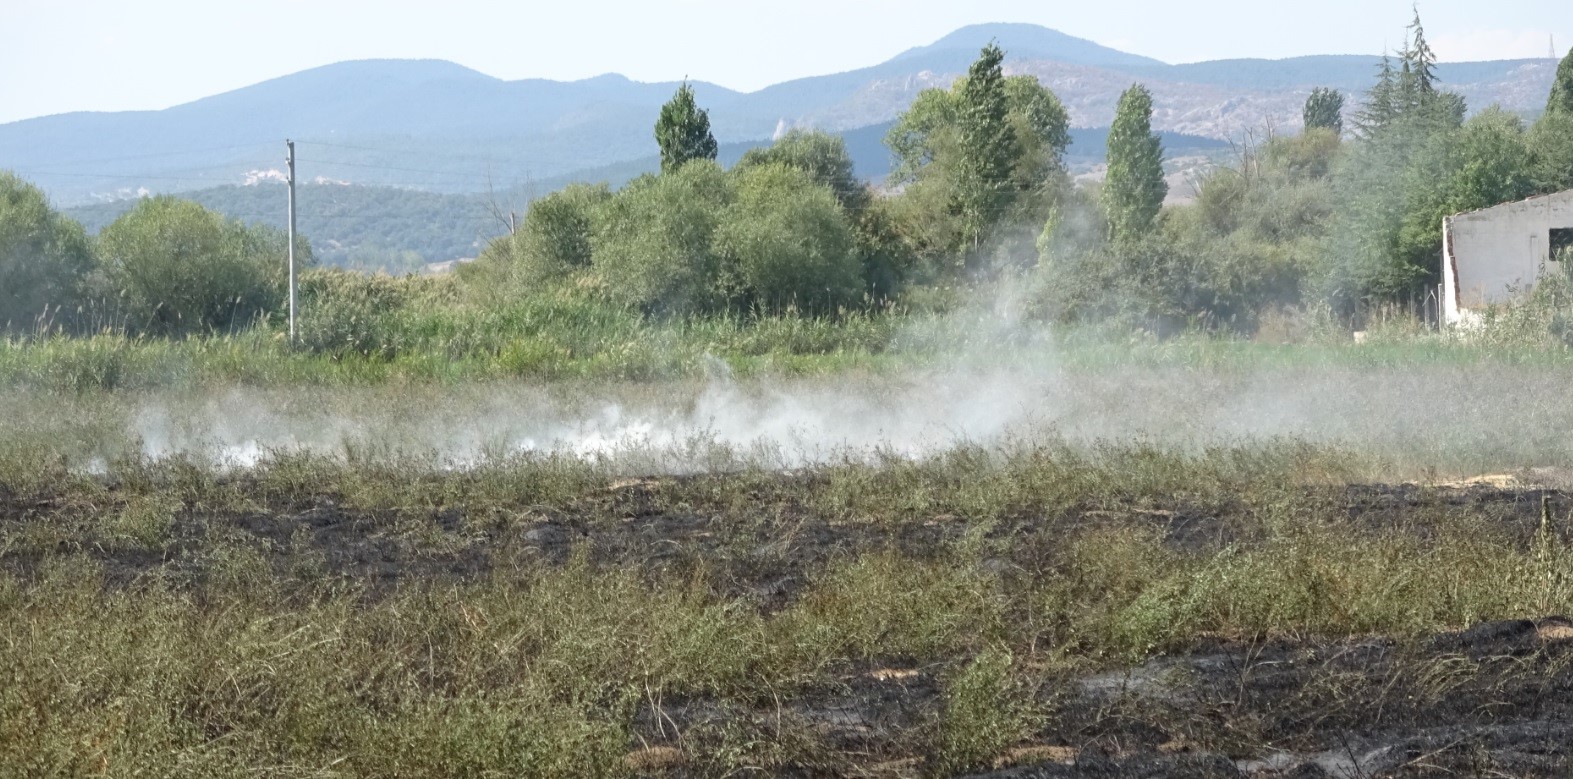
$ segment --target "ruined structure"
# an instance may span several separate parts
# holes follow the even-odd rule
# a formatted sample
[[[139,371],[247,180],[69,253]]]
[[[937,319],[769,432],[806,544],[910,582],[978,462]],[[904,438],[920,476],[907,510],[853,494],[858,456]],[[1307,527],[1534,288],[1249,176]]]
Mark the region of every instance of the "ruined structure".
[[[1444,246],[1442,260],[1442,319],[1448,324],[1467,323],[1477,318],[1479,309],[1489,305],[1509,302],[1532,286],[1544,272],[1557,268],[1559,250],[1573,252],[1573,190],[1451,216],[1443,220]]]

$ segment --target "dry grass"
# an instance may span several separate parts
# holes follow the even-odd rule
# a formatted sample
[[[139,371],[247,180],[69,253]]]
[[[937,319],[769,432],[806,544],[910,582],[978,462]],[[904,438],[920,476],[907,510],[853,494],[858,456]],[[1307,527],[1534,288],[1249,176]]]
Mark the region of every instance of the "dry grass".
[[[607,490],[617,477],[581,460],[519,460],[461,473],[283,456],[238,475],[183,461],[119,462],[107,478],[58,476],[0,494],[0,762],[28,775],[357,776],[612,775],[681,769],[711,776],[746,770],[852,773],[896,763],[940,775],[1041,757],[1057,762],[1108,720],[1087,721],[1076,680],[1185,653],[1209,641],[1330,640],[1382,634],[1404,643],[1487,620],[1573,612],[1573,573],[1562,497],[1524,507],[1433,487],[1353,496],[1321,476],[1338,452],[1282,444],[1190,454],[1143,446],[959,450],[918,461],[646,480]],[[1198,748],[1248,755],[1312,742],[1259,719],[1224,728],[1152,707],[1145,718]],[[1383,682],[1406,695],[1388,713],[1431,705],[1501,670],[1418,653]],[[1330,667],[1290,704],[1355,728],[1374,715],[1348,702],[1371,693],[1369,678]],[[1523,674],[1567,673],[1526,662]]]

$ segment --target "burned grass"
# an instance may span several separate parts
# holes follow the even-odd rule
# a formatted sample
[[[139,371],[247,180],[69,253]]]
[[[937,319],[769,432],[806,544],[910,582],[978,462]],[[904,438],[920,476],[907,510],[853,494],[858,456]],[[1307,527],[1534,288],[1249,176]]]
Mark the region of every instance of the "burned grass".
[[[1512,485],[1354,486],[1333,467],[1339,453],[1279,445],[1182,455],[1141,447],[958,450],[927,460],[625,480],[585,462],[545,458],[455,473],[284,456],[236,474],[178,461],[124,464],[103,477],[63,477],[0,488],[0,762],[27,774],[275,775],[279,776],[724,775],[750,771],[792,775],[1285,776],[1564,775],[1573,765],[1573,624],[1553,616],[1573,612],[1573,495]]]

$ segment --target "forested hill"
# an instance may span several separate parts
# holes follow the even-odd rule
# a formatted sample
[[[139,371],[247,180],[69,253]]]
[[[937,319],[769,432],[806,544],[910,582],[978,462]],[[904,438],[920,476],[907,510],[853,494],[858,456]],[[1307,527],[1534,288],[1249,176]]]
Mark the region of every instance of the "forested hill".
[[[160,111],[66,114],[0,125],[0,166],[43,186],[59,204],[70,206],[108,197],[202,189],[279,173],[286,136],[301,141],[300,157],[314,179],[457,193],[485,192],[489,184],[593,176],[586,171],[635,164],[656,154],[650,123],[676,83],[638,83],[614,74],[570,83],[539,80],[504,81],[445,61],[378,61],[340,62]],[[1370,83],[1377,57],[1311,57],[1277,61],[1235,60],[1173,66],[1033,25],[979,25],[863,69],[790,81],[745,95],[701,80],[694,82],[698,103],[708,109],[720,143],[765,142],[783,128],[801,126],[847,133],[891,122],[922,89],[949,84],[991,39],[1007,50],[1006,72],[1035,75],[1064,101],[1074,127],[1108,127],[1117,95],[1134,81],[1144,82],[1155,94],[1155,124],[1160,130],[1226,140],[1273,125],[1282,132],[1295,130],[1303,101],[1314,86],[1333,86],[1353,95]],[[1528,113],[1542,106],[1556,63],[1548,60],[1440,65],[1439,78],[1477,109],[1493,104]]]

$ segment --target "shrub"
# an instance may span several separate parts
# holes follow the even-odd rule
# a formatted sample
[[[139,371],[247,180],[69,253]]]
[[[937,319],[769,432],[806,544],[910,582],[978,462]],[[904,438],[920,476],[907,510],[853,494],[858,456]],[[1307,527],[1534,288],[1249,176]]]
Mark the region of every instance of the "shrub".
[[[300,306],[297,323],[299,343],[308,350],[340,359],[350,355],[391,359],[400,351],[400,338],[395,317],[405,304],[408,294],[406,281],[382,275],[370,276],[355,272],[333,269],[314,269],[303,274],[299,281],[298,302]]]
[[[1040,268],[1043,283],[1039,301],[1050,318],[1063,323],[1104,323],[1139,328],[1164,336],[1191,327],[1251,332],[1262,309],[1298,298],[1300,257],[1275,247],[1239,238],[1194,238],[1159,235],[1120,244],[1113,243],[1075,253]]]
[[[104,229],[98,240],[106,294],[117,299],[131,328],[154,335],[184,335],[222,331],[232,332],[252,324],[262,313],[286,307],[286,238],[280,231],[266,227],[248,227],[192,202],[170,197],[148,198]],[[311,265],[310,249],[302,242],[297,251],[297,266]]]
[[[688,163],[670,173],[639,178],[608,200],[591,240],[594,270],[613,299],[658,314],[680,314],[715,310],[722,299],[717,283],[719,261],[712,249],[712,239],[720,213],[731,199],[730,180],[715,163],[701,160]]]
[[[856,301],[864,291],[853,231],[831,192],[801,171],[782,164],[747,167],[736,176],[736,200],[725,210],[715,236],[716,252],[725,258],[728,278],[724,282],[732,299],[770,310],[790,305],[805,311],[827,312]]]
[[[518,231],[514,234],[497,239],[482,253],[482,262],[503,264],[507,269],[505,275],[514,284],[532,287],[589,266],[592,260],[591,241],[598,209],[612,196],[606,185],[573,184],[532,202]]]
[[[855,176],[853,164],[842,138],[820,131],[791,130],[769,147],[752,149],[746,152],[737,166],[737,173],[759,166],[782,165],[804,172],[816,182],[830,188],[841,205],[852,212],[867,207],[871,199],[867,186]]]
[[[10,173],[0,172],[0,330],[24,331],[33,329],[36,318],[47,315],[50,309],[74,309],[82,290],[82,283],[93,262],[90,244],[81,226],[51,209],[42,191]]]

